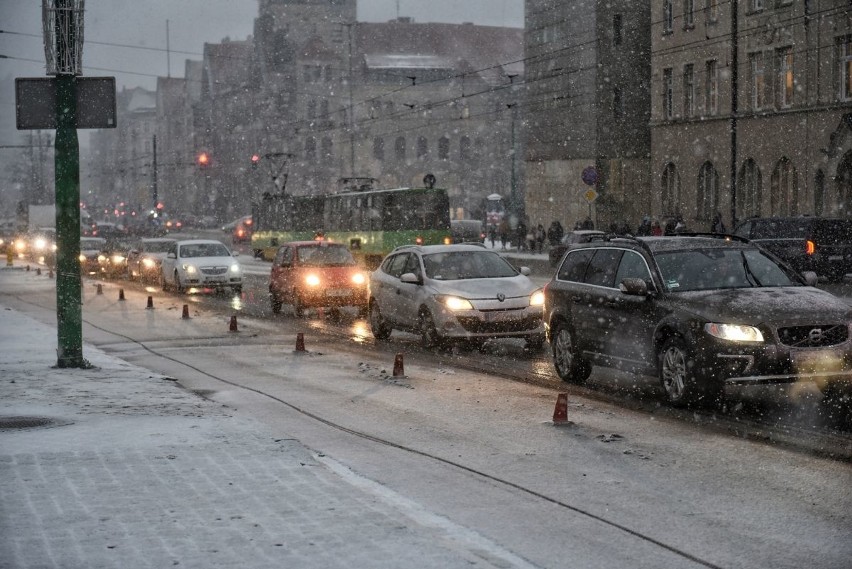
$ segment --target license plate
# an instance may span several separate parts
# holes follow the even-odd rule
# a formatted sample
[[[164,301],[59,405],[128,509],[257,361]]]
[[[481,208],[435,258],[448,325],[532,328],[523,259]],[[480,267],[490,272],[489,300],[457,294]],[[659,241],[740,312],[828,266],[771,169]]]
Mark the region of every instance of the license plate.
[[[509,314],[502,312],[485,312],[483,314],[485,322],[499,322],[510,321],[514,319],[511,314]]]
[[[843,359],[837,352],[830,350],[791,350],[790,355],[791,361],[794,371],[800,373],[813,373],[839,371],[843,369]]]
[[[325,293],[329,297],[343,297],[351,295],[351,291],[347,289],[330,289]]]

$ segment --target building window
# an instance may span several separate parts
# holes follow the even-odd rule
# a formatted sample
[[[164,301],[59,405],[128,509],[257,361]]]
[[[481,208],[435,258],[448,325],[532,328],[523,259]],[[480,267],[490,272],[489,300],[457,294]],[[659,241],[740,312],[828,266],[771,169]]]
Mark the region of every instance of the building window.
[[[690,29],[694,28],[694,0],[683,0],[683,25],[684,29]]]
[[[763,10],[764,6],[764,0],[751,0],[751,7],[752,11],[758,11]]]
[[[380,160],[384,160],[385,156],[384,147],[384,139],[381,137],[376,137],[373,141],[373,155],[375,159]]]
[[[673,94],[672,71],[671,67],[663,70],[663,120],[671,120],[673,117]]]
[[[327,137],[323,137],[321,144],[321,151],[323,160],[327,160],[333,158],[333,149],[332,140]]]
[[[424,137],[419,137],[417,141],[417,157],[422,158],[428,155],[428,140]]]
[[[622,91],[620,87],[615,87],[613,90],[612,107],[613,117],[617,119],[623,117],[623,100]]]
[[[694,64],[688,64],[684,66],[683,77],[684,100],[683,101],[685,117],[690,117],[694,115]]]
[[[307,119],[315,119],[317,110],[317,103],[314,99],[307,102]]]
[[[743,219],[749,217],[759,217],[761,213],[762,191],[762,176],[759,169],[753,159],[747,159],[740,170],[739,177],[736,208],[738,212],[738,218]]]
[[[449,155],[450,143],[449,138],[445,137],[440,137],[438,144],[438,158],[442,160],[449,160]]]
[[[697,207],[696,215],[697,219],[708,221],[712,219],[719,207],[719,187],[718,174],[712,163],[708,161],[703,164],[699,172],[697,194]]]
[[[467,136],[462,136],[459,142],[459,156],[462,161],[467,161],[471,160],[472,156],[471,147],[471,139]]]
[[[846,101],[852,99],[852,35],[847,35],[837,39],[837,48],[839,96],[840,100]]]
[[[330,120],[329,105],[329,100],[322,100],[320,106],[320,118],[326,120]]]
[[[718,66],[716,60],[707,60],[705,67],[705,113],[709,115],[716,115],[718,111]]]
[[[317,158],[316,153],[316,141],[313,137],[308,137],[305,142],[305,160],[309,163],[315,163]]]
[[[661,182],[662,211],[663,215],[672,216],[680,213],[680,181],[676,166],[672,162],[666,165],[662,175]]]
[[[793,102],[794,92],[793,54],[792,47],[785,47],[777,50],[777,63],[778,75],[777,98],[777,104],[779,108],[785,108],[791,106]]]
[[[615,14],[613,17],[613,44],[617,46],[622,44],[622,14]]]
[[[705,16],[707,24],[714,24],[718,22],[718,0],[705,0]]]
[[[396,138],[395,143],[395,156],[396,160],[401,162],[406,160],[406,138],[401,136]]]
[[[764,57],[762,52],[757,52],[749,54],[750,72],[750,85],[752,110],[759,110],[765,107],[766,103],[765,94],[766,91],[765,78]]]
[[[663,7],[663,33],[671,33],[673,29],[673,0],[664,0]]]
[[[798,200],[799,202],[797,172],[788,158],[782,157],[776,165],[771,178],[770,195],[770,215],[777,216],[793,216],[798,215]]]

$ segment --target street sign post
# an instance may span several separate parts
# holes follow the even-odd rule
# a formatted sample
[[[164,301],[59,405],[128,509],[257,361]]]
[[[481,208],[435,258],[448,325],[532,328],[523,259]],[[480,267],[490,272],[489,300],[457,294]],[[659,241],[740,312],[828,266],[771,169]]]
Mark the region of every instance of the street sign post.
[[[56,107],[57,93],[57,78],[15,78],[16,98],[16,125],[19,130],[57,129]],[[116,93],[114,77],[72,77],[76,93],[75,129],[111,128],[116,128]]]

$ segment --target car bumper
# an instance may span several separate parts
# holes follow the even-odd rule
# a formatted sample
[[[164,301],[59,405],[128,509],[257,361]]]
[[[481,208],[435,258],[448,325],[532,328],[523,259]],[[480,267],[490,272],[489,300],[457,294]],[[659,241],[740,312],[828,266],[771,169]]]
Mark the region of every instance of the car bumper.
[[[327,288],[329,289],[302,291],[299,292],[300,301],[304,307],[340,307],[347,306],[366,307],[368,303],[368,294],[366,289],[338,288]]]
[[[241,286],[243,281],[243,277],[231,277],[227,275],[210,275],[196,274],[187,277],[182,281],[184,285],[194,287],[217,288],[221,288],[237,286]]]
[[[468,310],[455,313],[443,309],[437,312],[436,325],[440,334],[446,337],[475,339],[480,338],[527,338],[531,336],[540,336],[544,338],[543,314],[540,307],[528,307],[513,310],[491,311]]]

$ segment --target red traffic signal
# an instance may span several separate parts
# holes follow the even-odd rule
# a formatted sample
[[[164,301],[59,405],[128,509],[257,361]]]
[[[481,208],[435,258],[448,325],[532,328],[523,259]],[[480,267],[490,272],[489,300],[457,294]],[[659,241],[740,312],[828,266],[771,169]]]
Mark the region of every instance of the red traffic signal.
[[[206,152],[200,152],[197,157],[196,161],[197,161],[198,166],[203,167],[207,167],[210,163],[210,155]]]
[[[251,164],[253,168],[257,167],[260,160],[260,156],[257,154],[253,154],[251,157]]]

